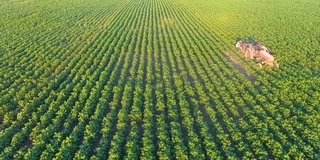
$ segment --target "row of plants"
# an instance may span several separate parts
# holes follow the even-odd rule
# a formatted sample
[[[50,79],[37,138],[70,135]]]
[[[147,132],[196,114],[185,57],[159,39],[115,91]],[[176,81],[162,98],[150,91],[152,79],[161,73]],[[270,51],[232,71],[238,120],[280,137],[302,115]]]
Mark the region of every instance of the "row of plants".
[[[245,37],[247,32],[258,33],[257,29],[256,18],[263,15],[259,10],[251,10],[259,14],[242,19],[255,25],[249,27],[234,16],[245,8],[237,2],[230,9],[226,1],[217,5],[216,1],[199,3],[187,0],[172,1],[164,0],[139,1],[113,0],[108,2],[97,0],[90,2],[58,2],[50,1],[29,3],[23,10],[5,18],[14,20],[6,26],[23,23],[10,29],[2,26],[6,32],[2,37],[20,39],[9,44],[5,40],[0,41],[1,66],[0,103],[3,108],[0,112],[0,157],[7,159],[131,159],[258,159],[274,158],[278,159],[305,158],[315,159],[320,156],[316,152],[319,148],[318,124],[319,114],[319,78],[316,74],[317,68],[311,68],[304,59],[305,54],[295,55],[296,51],[307,52],[314,52],[318,49],[300,49],[294,46],[304,42],[288,43],[287,47],[279,48],[287,43],[269,40],[267,35],[257,34],[257,38],[265,40],[280,61],[290,63],[282,65],[278,70],[265,69],[261,70],[251,61],[247,61],[235,50],[234,45],[238,35]],[[226,56],[231,56],[254,81],[250,81],[247,77],[238,71]],[[11,6],[6,12],[12,12],[20,5],[24,5],[19,3]],[[286,49],[289,56],[277,54]],[[276,15],[267,13],[266,17],[271,19]],[[260,2],[270,10],[270,5]],[[238,24],[245,25],[237,28]]]

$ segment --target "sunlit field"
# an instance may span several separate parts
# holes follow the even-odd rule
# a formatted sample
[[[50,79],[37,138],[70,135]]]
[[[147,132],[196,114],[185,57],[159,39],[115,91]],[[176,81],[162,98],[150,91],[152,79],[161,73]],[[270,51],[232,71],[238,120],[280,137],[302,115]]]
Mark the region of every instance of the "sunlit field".
[[[1,0],[0,5],[0,159],[168,159],[213,159],[320,159],[319,127],[320,119],[320,14],[319,10],[320,2],[316,0],[237,0],[212,1],[204,0],[66,0]],[[258,41],[270,50],[280,67],[273,69],[265,65],[262,69],[254,61],[245,59],[243,54],[236,49],[235,45],[238,40],[249,42]]]

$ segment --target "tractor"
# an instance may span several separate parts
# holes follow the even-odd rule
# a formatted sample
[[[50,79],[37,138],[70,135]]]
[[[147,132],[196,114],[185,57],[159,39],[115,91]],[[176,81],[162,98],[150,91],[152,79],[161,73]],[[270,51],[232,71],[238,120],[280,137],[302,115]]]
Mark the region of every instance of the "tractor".
[[[270,67],[273,68],[278,68],[279,66],[272,55],[271,55],[269,51],[265,46],[261,46],[258,42],[255,42],[251,44],[248,44],[242,41],[238,41],[236,44],[236,48],[244,54],[245,59],[252,59],[262,68],[263,65],[266,64]]]

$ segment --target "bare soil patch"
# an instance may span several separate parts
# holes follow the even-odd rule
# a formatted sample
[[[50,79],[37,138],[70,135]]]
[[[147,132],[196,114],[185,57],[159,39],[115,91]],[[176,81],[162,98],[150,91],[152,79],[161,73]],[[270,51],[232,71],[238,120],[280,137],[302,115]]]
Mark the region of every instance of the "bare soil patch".
[[[226,57],[228,61],[232,63],[233,67],[237,70],[242,74],[244,75],[247,80],[248,80],[253,84],[255,80],[254,77],[251,76],[248,72],[243,69],[241,65],[237,62],[237,60],[232,57],[232,55],[228,53],[227,55],[226,53]]]

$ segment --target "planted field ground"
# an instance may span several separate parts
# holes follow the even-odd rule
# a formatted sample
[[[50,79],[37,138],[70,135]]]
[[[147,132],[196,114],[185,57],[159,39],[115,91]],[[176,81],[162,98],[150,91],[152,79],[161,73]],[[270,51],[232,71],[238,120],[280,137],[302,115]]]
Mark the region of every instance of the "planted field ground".
[[[0,159],[198,159],[315,159],[319,158],[320,143],[319,134],[320,113],[319,108],[320,95],[319,50],[320,36],[318,10],[319,2],[314,0],[293,2],[289,1],[279,2],[273,0],[257,2],[245,1],[234,2],[230,0],[215,2],[183,0],[95,0],[89,1],[27,0],[7,1],[0,1]],[[249,40],[253,38],[259,41],[270,49],[280,65],[279,69],[273,70],[266,67],[262,70],[252,61],[244,60],[242,55],[234,49],[237,39]]]

